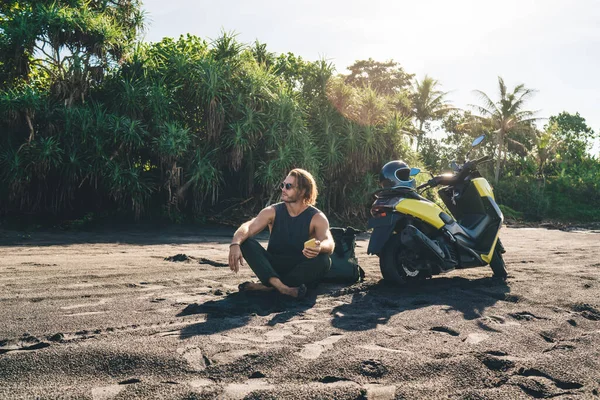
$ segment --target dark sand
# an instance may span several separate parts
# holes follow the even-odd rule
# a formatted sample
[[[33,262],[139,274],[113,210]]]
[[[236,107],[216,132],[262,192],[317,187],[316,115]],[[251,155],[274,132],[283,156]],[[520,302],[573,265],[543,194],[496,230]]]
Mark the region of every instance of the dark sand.
[[[596,398],[600,389],[600,233],[591,231],[566,232],[557,230],[504,228],[502,232],[509,278],[506,284],[492,281],[489,267],[457,271],[425,281],[417,287],[394,288],[382,284],[376,256],[366,256],[367,235],[358,240],[357,255],[368,276],[364,283],[348,286],[324,284],[302,301],[291,301],[272,294],[250,295],[237,293],[237,284],[253,278],[247,266],[237,275],[217,264],[226,262],[231,229],[193,231],[135,231],[111,233],[35,233],[29,238],[10,231],[0,231],[0,398],[175,399],[217,398],[230,399],[303,399],[504,398]],[[164,258],[182,253],[193,258],[183,262],[168,262]],[[213,263],[199,263],[203,257]]]

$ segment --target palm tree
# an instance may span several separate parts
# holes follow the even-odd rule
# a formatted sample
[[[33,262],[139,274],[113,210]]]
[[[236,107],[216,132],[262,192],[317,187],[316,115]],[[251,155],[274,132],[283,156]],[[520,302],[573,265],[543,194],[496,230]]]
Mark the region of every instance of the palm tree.
[[[552,126],[551,126],[542,131],[536,129],[534,132],[534,147],[532,154],[536,162],[537,168],[537,176],[545,180],[544,171],[547,165],[555,159],[557,152],[557,148],[562,144],[562,140],[557,136]]]
[[[507,141],[513,140],[507,137],[510,132],[531,122],[537,120],[534,116],[536,112],[532,111],[524,110],[525,103],[535,92],[535,90],[527,88],[522,84],[517,85],[510,94],[509,93],[503,79],[498,77],[500,99],[496,103],[486,94],[479,90],[474,91],[481,97],[483,105],[471,105],[474,109],[478,111],[481,115],[475,117],[479,120],[490,125],[494,131],[495,144],[496,148],[495,177],[495,183],[498,183],[501,166],[506,155],[506,149]]]
[[[275,61],[275,53],[270,52],[267,50],[266,43],[262,43],[256,40],[250,50],[257,63],[267,69],[273,65]]]
[[[440,83],[427,75],[420,81],[416,80],[413,87],[412,102],[413,111],[417,124],[417,153],[425,133],[423,129],[424,125],[429,121],[440,119],[452,109],[452,106],[445,100],[445,96],[449,93],[438,90]]]

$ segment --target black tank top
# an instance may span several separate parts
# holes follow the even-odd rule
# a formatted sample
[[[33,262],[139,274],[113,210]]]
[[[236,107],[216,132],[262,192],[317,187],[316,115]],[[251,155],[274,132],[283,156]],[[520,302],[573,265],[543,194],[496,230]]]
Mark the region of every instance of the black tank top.
[[[269,240],[267,251],[272,254],[283,255],[301,255],[304,246],[304,242],[309,239],[311,221],[314,215],[320,212],[317,208],[310,206],[297,216],[293,218],[288,212],[285,203],[282,202],[274,205],[276,214]]]

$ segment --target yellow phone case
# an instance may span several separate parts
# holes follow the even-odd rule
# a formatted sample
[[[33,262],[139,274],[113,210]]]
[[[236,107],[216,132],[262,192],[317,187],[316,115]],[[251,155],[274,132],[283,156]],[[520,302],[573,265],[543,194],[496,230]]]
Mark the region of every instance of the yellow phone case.
[[[317,239],[313,238],[304,243],[304,247],[307,248],[317,247],[316,246],[316,240]]]

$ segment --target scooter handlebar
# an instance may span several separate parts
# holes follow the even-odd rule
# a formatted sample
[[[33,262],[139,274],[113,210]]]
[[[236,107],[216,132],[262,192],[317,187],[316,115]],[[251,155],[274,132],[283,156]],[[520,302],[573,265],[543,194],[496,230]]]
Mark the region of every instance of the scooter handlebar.
[[[487,155],[480,158],[471,161],[467,161],[462,167],[459,172],[451,176],[446,176],[442,175],[434,177],[427,181],[427,182],[420,185],[415,189],[420,190],[427,188],[439,186],[439,184],[448,185],[454,184],[467,174],[474,168],[479,164],[492,160],[492,156]]]
[[[440,183],[440,176],[436,177],[434,177],[427,181],[427,182],[420,185],[415,189],[418,191],[426,188],[433,187],[431,188],[438,186]]]
[[[430,185],[430,181],[427,182],[420,185],[415,189],[418,191],[426,188],[433,185]]]
[[[476,165],[489,161],[493,158],[492,157],[488,155],[487,155],[472,161],[473,164]]]
[[[469,171],[473,169],[479,165],[480,164],[488,161],[492,159],[491,156],[487,155],[478,159],[467,161],[463,166],[461,170],[462,171]]]

